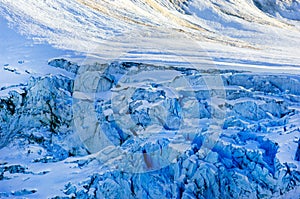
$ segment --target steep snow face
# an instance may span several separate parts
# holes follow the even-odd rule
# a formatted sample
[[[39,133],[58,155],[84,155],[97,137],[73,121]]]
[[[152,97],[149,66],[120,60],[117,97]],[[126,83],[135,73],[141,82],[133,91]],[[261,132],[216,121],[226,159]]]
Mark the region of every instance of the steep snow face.
[[[300,77],[296,75],[270,75],[228,70],[201,70],[185,67],[167,67],[127,62],[102,65],[98,64],[79,66],[65,60],[56,59],[48,63],[52,66],[62,68],[78,75],[74,78],[52,75],[33,79],[23,89],[23,93],[11,92],[9,97],[2,97],[0,103],[1,126],[0,173],[0,196],[4,198],[18,197],[47,198],[73,197],[82,198],[196,198],[271,198],[286,197],[288,190],[291,198],[298,197],[300,184],[299,155]]]
[[[22,33],[31,37],[37,42],[46,42],[58,48],[91,54],[104,63],[116,59],[134,61],[146,60],[151,63],[166,59],[164,55],[149,61],[149,56],[154,56],[159,53],[151,53],[155,49],[165,53],[170,50],[184,59],[194,63],[202,62],[202,56],[195,55],[195,52],[204,50],[210,52],[209,57],[219,59],[225,57],[238,64],[237,58],[245,57],[248,65],[252,64],[257,67],[257,62],[266,63],[265,66],[274,66],[271,64],[284,64],[288,67],[299,67],[299,58],[297,51],[300,44],[299,24],[289,20],[282,21],[260,10],[272,10],[274,6],[268,6],[270,1],[251,1],[247,0],[235,1],[218,1],[214,0],[200,1],[196,0],[191,1],[125,0],[120,1],[72,0],[46,1],[22,0],[18,1],[2,0],[0,4],[1,15],[5,17],[8,21]],[[297,0],[289,4],[282,1],[277,1],[276,10],[281,13],[289,13],[291,9],[296,11],[290,15],[297,15],[299,6]],[[228,67],[227,61],[223,60],[219,65]],[[176,57],[171,61],[182,61]]]

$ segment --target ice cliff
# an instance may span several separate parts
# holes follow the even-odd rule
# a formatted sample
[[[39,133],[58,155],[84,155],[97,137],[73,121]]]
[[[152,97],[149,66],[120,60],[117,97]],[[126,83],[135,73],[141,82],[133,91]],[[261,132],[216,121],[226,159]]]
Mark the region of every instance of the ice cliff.
[[[51,75],[31,78],[27,85],[21,86],[22,92],[10,92],[9,96],[2,96],[0,103],[0,198],[20,197],[37,198],[135,198],[274,198],[283,197],[290,191],[299,190],[300,182],[299,160],[300,90],[300,77],[295,75],[258,74],[228,70],[203,70],[190,68],[159,66],[126,62],[116,62],[104,65],[96,64],[85,66],[80,66],[62,59],[49,61],[50,66],[62,68],[74,74],[75,78],[57,75]],[[291,197],[298,198],[300,193],[295,191]]]

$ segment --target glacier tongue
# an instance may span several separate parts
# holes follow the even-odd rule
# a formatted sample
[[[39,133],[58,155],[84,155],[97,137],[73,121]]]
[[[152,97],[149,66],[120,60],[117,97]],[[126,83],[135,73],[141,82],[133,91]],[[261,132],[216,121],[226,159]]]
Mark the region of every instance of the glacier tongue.
[[[269,198],[283,196],[292,189],[300,190],[299,153],[300,77],[295,75],[258,74],[228,70],[204,70],[166,66],[158,66],[126,62],[116,62],[104,65],[94,64],[81,67],[66,60],[57,59],[48,63],[52,66],[62,68],[77,75],[75,79],[68,77],[56,75],[34,78],[22,89],[22,93],[10,92],[10,96],[0,98],[0,197],[65,198],[236,198]],[[298,197],[300,193],[294,192],[294,196]]]

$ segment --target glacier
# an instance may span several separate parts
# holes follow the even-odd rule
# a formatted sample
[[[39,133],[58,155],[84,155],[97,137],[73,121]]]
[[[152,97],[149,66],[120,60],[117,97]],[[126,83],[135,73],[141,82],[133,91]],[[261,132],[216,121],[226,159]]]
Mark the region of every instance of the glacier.
[[[299,0],[204,0],[121,0],[117,1],[95,0],[46,0],[42,1],[26,0],[0,0],[0,198],[204,198],[300,198],[300,61],[299,57],[300,35]]]
[[[212,198],[277,198],[300,186],[299,157],[299,128],[300,80],[299,76],[271,74],[260,74],[229,70],[213,71],[182,67],[156,66],[129,62],[116,62],[104,65],[98,64],[81,66],[63,59],[56,59],[49,62],[52,67],[59,67],[77,75],[81,74],[80,79],[59,75],[50,75],[31,79],[22,89],[21,93],[11,91],[9,95],[1,98],[1,170],[0,197],[71,198]],[[88,95],[92,85],[86,84],[84,97],[81,88],[86,71],[102,71],[101,79],[94,75],[90,82],[96,82],[95,95]],[[206,76],[219,76],[224,87],[214,87],[213,91],[209,90],[205,81]],[[83,132],[81,127],[90,128],[95,120],[99,126],[97,133],[104,134],[96,136],[87,129]],[[91,116],[85,121],[78,119],[86,111]],[[108,139],[107,143],[97,138],[103,136]],[[87,105],[92,105],[93,113],[88,110]],[[226,97],[222,101],[223,93],[217,90],[225,91]],[[173,93],[166,88],[175,88]],[[124,117],[131,117],[122,123]],[[130,112],[129,116],[124,115],[126,111]],[[129,97],[127,103],[123,96]],[[144,75],[149,72],[155,75]],[[85,72],[80,74],[82,67]],[[216,135],[215,130],[221,130]],[[46,183],[40,184],[41,179]]]

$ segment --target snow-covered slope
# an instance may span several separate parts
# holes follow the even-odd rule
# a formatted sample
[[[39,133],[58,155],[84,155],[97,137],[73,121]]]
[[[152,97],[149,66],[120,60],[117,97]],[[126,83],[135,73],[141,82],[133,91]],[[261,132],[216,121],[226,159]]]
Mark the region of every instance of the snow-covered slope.
[[[298,50],[299,42],[299,22],[288,20],[284,18],[275,18],[262,10],[273,9],[268,2],[280,10],[284,10],[286,15],[290,15],[289,19],[298,14],[299,1],[254,1],[249,0],[231,1],[210,0],[202,1],[187,1],[179,0],[175,1],[139,0],[106,1],[86,0],[49,0],[45,1],[23,0],[15,1],[1,0],[1,14],[22,33],[31,36],[37,41],[45,41],[59,48],[78,51],[93,54],[97,56],[98,61],[105,61],[118,58],[130,57],[130,61],[150,59],[144,54],[154,56],[154,60],[160,60],[164,61],[164,57],[150,52],[157,50],[164,52],[171,51],[185,58],[191,62],[198,63],[202,61],[202,54],[194,53],[199,49],[212,53],[207,56],[213,59],[217,59],[217,64],[228,67],[228,63],[237,62],[242,59],[248,62],[239,65],[245,66],[261,62],[271,66],[283,65],[300,67]],[[183,38],[191,44],[191,48],[187,45],[182,52]],[[172,42],[173,45],[164,45]],[[228,49],[227,45],[234,46]]]
[[[295,20],[300,20],[300,11],[299,13],[300,7],[300,2],[296,0],[254,0],[254,2],[257,6],[257,7],[263,11],[275,16],[279,17],[280,16],[284,18]]]

